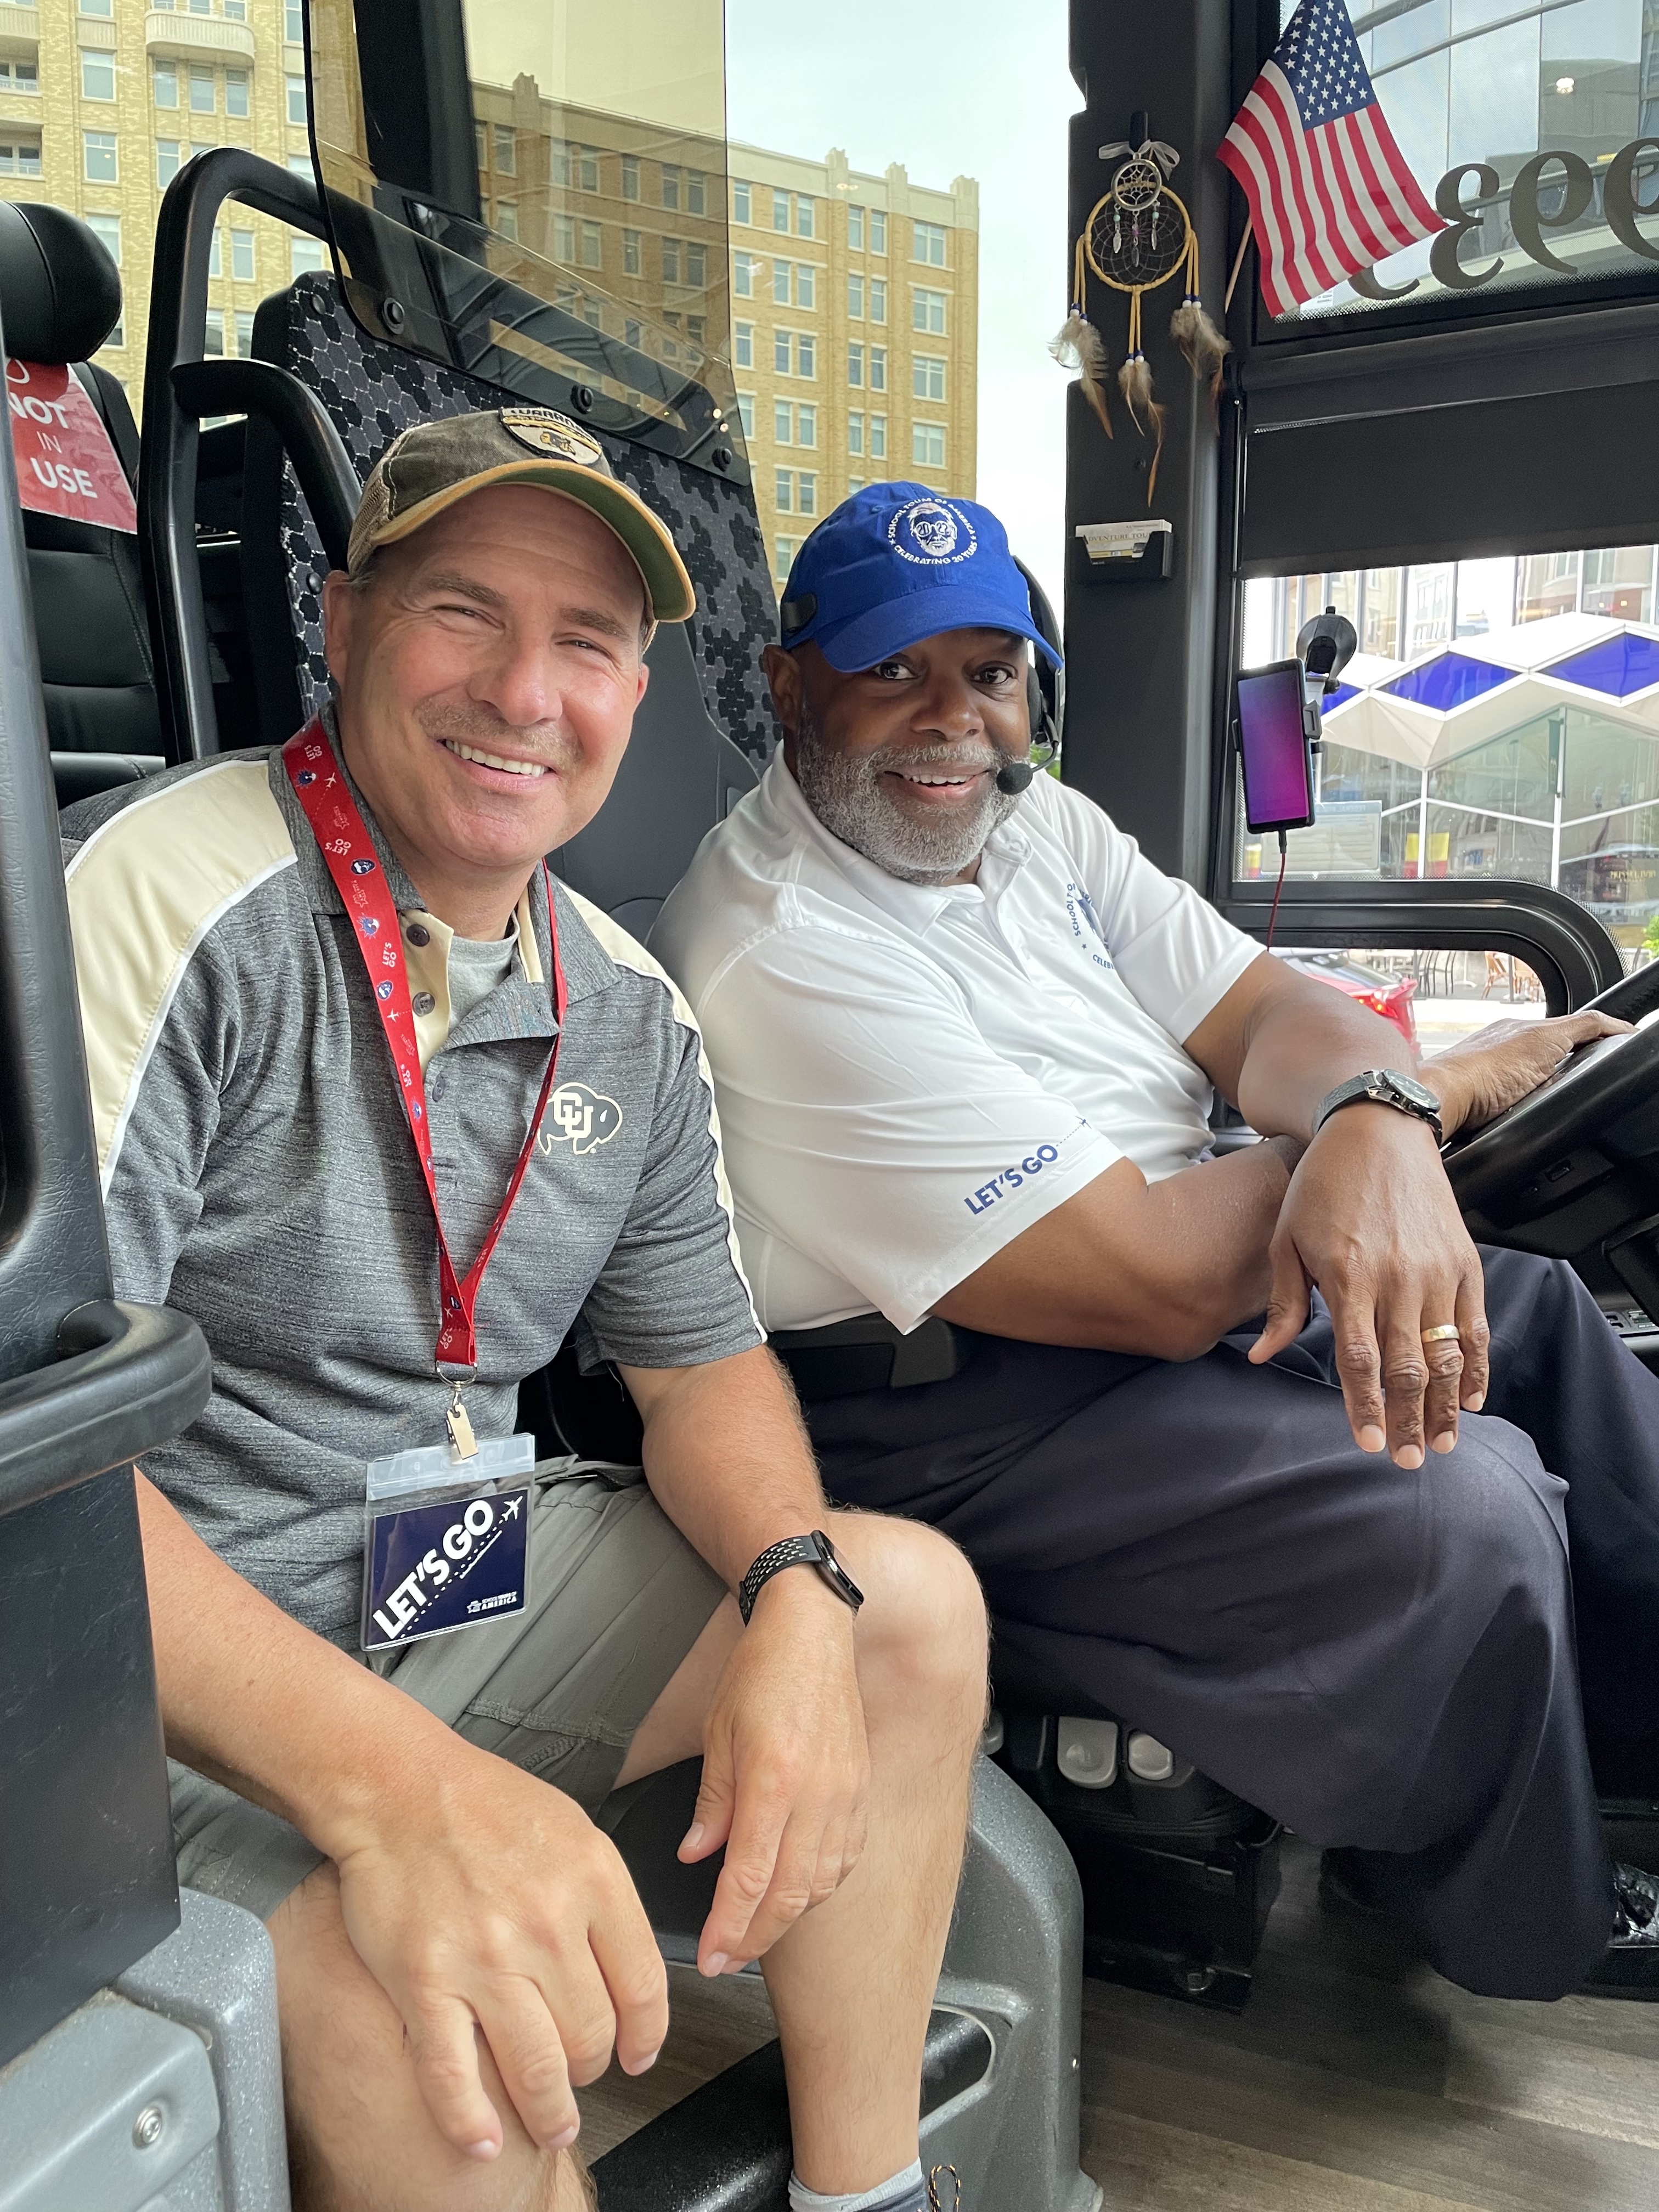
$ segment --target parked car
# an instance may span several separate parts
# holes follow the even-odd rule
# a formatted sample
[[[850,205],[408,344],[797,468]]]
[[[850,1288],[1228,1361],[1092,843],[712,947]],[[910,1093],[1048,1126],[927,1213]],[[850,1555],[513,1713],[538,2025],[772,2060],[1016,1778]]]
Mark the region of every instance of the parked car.
[[[1419,986],[1414,975],[1391,976],[1342,952],[1322,951],[1290,951],[1279,954],[1291,968],[1334,987],[1395,1024],[1409,1043],[1415,1047],[1417,1039],[1412,1001]]]

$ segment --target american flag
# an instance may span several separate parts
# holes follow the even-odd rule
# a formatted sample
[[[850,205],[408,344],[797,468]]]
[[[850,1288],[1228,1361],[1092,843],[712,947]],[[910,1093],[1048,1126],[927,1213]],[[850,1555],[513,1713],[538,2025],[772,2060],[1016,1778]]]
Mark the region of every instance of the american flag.
[[[1237,179],[1248,201],[1259,249],[1264,299],[1273,315],[1282,315],[1357,271],[1446,226],[1418,185],[1386,122],[1342,0],[1302,0],[1218,149],[1218,157]]]

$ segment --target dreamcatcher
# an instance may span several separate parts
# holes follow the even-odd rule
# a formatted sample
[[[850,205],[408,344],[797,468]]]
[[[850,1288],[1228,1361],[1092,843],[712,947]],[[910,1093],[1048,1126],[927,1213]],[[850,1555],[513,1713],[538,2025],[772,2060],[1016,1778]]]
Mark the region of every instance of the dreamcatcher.
[[[1142,349],[1142,297],[1180,272],[1184,275],[1183,298],[1171,317],[1170,336],[1214,398],[1228,343],[1205,311],[1199,298],[1199,246],[1187,210],[1165,181],[1180,158],[1175,148],[1149,137],[1138,147],[1117,141],[1099,149],[1104,161],[1127,155],[1114,173],[1108,191],[1092,209],[1074,249],[1073,300],[1066,322],[1049,349],[1062,365],[1078,371],[1084,396],[1111,436],[1106,390],[1110,362],[1104,343],[1087,313],[1087,274],[1129,297],[1127,350],[1117,380],[1132,419],[1144,437],[1150,424],[1157,442],[1148,482],[1148,506],[1152,503],[1164,434],[1165,410],[1155,401],[1151,368]]]

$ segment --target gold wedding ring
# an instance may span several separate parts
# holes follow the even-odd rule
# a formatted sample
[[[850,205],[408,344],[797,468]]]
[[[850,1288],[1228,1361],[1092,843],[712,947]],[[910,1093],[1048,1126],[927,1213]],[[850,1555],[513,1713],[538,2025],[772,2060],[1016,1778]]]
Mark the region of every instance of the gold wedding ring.
[[[1457,1324],[1447,1323],[1434,1326],[1419,1333],[1421,1340],[1425,1345],[1458,1339],[1461,1334]]]

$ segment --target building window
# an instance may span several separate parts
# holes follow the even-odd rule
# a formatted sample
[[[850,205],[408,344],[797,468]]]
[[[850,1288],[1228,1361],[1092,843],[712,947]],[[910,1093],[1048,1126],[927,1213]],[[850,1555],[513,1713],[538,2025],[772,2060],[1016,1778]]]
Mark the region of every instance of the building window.
[[[107,214],[89,214],[83,219],[118,268],[122,258],[120,219],[118,216]]]
[[[848,450],[850,455],[861,458],[865,450],[865,417],[861,411],[849,412],[848,419]]]
[[[869,388],[873,392],[885,392],[887,388],[887,349],[884,347],[872,347],[869,350]]]
[[[773,191],[773,228],[775,232],[787,233],[791,227],[791,194],[780,189]]]
[[[296,277],[305,272],[321,270],[327,265],[324,241],[309,236],[295,234],[290,237],[290,276]]]
[[[793,470],[781,468],[775,471],[775,506],[781,514],[793,512],[794,477]]]
[[[7,139],[0,141],[0,175],[15,175],[38,178],[41,173],[41,160],[40,143]]]
[[[602,326],[602,311],[599,303],[585,299],[581,310],[582,319],[592,328],[599,331]]]
[[[622,197],[626,200],[638,202],[641,198],[639,159],[636,155],[624,155],[622,159]]]
[[[246,21],[246,0],[222,0],[222,13],[227,20]]]
[[[284,36],[289,43],[298,44],[303,41],[303,8],[301,0],[284,0]]]
[[[302,128],[307,125],[308,112],[306,78],[302,76],[289,75],[285,79],[287,122],[291,125]]]
[[[255,246],[254,234],[250,230],[233,229],[231,233],[231,271],[234,280],[240,282],[252,282],[255,276]]]
[[[107,19],[113,15],[112,0],[80,0],[79,13],[82,15]]]
[[[812,472],[801,471],[797,474],[797,500],[796,511],[803,516],[815,516],[817,513],[817,474]]]
[[[913,357],[913,397],[918,399],[941,402],[945,398],[946,362],[941,357],[918,356]]]
[[[125,346],[124,314],[118,320],[104,341],[100,352]]]
[[[214,113],[216,109],[216,76],[210,69],[192,68],[190,72],[190,110],[195,113]]]
[[[573,264],[575,258],[574,225],[574,218],[567,215],[556,215],[554,221],[554,259],[566,264]]]
[[[623,274],[630,276],[639,276],[641,272],[641,233],[633,229],[623,229]]]
[[[799,195],[796,204],[796,234],[803,238],[810,239],[815,236],[815,202],[807,195]]]
[[[158,185],[164,188],[177,175],[180,164],[180,142],[171,140],[157,140],[156,144],[156,174]]]
[[[813,380],[816,376],[816,337],[811,334],[801,333],[797,336],[796,350],[797,354],[796,374],[801,377]]]
[[[115,98],[115,57],[109,52],[82,50],[81,53],[81,87],[82,98],[100,101],[112,101]]]
[[[734,325],[734,362],[736,367],[752,369],[755,365],[754,345],[754,325],[740,321]]]
[[[913,464],[941,470],[945,465],[945,427],[942,423],[918,422],[913,424]]]
[[[238,118],[247,118],[250,113],[249,85],[248,72],[240,70],[228,70],[225,76],[225,100],[227,116]]]
[[[512,175],[516,174],[516,134],[512,128],[497,125],[493,129],[494,167],[501,174]]]
[[[494,228],[501,238],[510,242],[517,242],[519,236],[518,207],[515,201],[498,198],[495,203]]]
[[[913,224],[913,260],[935,267],[944,267],[945,264],[945,232],[944,227],[918,221]]]
[[[596,222],[584,221],[581,225],[581,266],[596,269],[602,267],[602,239],[601,226]]]
[[[690,286],[702,289],[706,284],[706,247],[702,243],[691,241],[687,244],[685,261],[685,282]]]
[[[706,178],[704,173],[690,169],[686,173],[686,211],[700,215],[706,213]]]
[[[624,342],[628,346],[637,349],[641,346],[643,340],[642,325],[638,319],[628,319],[624,325]]]
[[[223,357],[225,341],[224,323],[222,311],[216,307],[208,307],[205,318],[204,353],[208,358]]]
[[[932,335],[943,335],[945,331],[945,294],[915,287],[913,290],[913,330]]]
[[[39,94],[38,63],[33,60],[15,59],[0,62],[0,91],[10,91],[27,95]]]
[[[733,289],[735,296],[746,298],[754,296],[754,277],[757,264],[756,257],[739,252],[733,256]]]
[[[83,174],[87,181],[113,182],[118,180],[118,142],[115,133],[87,131],[83,135]]]
[[[661,204],[664,208],[678,210],[680,205],[680,191],[681,172],[678,166],[664,163],[661,167]]]
[[[791,404],[785,400],[775,400],[774,406],[774,439],[775,443],[786,445],[793,443],[793,412]]]
[[[775,304],[789,305],[792,298],[792,264],[781,258],[775,258],[773,264],[773,300]]]
[[[857,476],[848,476],[848,485],[849,496],[865,487],[866,479]]]
[[[748,180],[734,180],[732,184],[732,220],[748,226],[751,221],[751,187]]]
[[[866,349],[863,343],[849,343],[848,381],[852,388],[863,388],[865,379]]]
[[[887,215],[884,210],[872,209],[869,212],[869,244],[872,253],[884,255],[887,249]]]
[[[678,284],[680,281],[681,252],[681,242],[678,239],[665,236],[661,241],[662,278],[665,283]]]
[[[216,228],[211,234],[208,271],[210,281],[222,277],[222,270],[221,234]]]
[[[804,447],[815,447],[817,444],[816,426],[817,407],[813,404],[801,404],[797,410],[797,428],[796,443]]]
[[[738,393],[737,399],[739,421],[745,440],[752,440],[755,434],[755,399],[752,394]]]
[[[488,168],[488,135],[484,124],[474,121],[476,164],[481,173]]]
[[[317,181],[314,167],[308,154],[289,154],[286,159],[286,167],[290,173],[306,179],[315,186]]]
[[[881,415],[871,415],[868,419],[868,454],[871,459],[879,460],[885,459],[887,448],[886,441],[887,418]]]
[[[786,375],[791,374],[792,362],[791,333],[786,331],[775,331],[774,337],[774,361],[775,373]]]
[[[578,188],[585,192],[597,193],[599,188],[599,155],[597,149],[584,146],[575,149],[575,179]]]
[[[796,540],[780,537],[775,542],[775,576],[779,584],[786,583],[791,572],[796,545]]]
[[[815,308],[815,269],[811,264],[796,264],[796,304],[804,309],[811,310]]]
[[[865,242],[865,210],[861,206],[849,205],[848,210],[848,243],[850,250],[863,251]]]
[[[706,332],[706,318],[702,315],[687,315],[687,335],[700,345],[704,343]]]
[[[887,283],[885,279],[872,277],[869,287],[870,319],[876,324],[885,324],[887,318]]]
[[[849,272],[848,282],[848,312],[849,318],[862,319],[865,311],[865,280],[862,275]]]
[[[177,69],[173,64],[158,62],[154,67],[153,80],[154,103],[157,108],[175,109],[179,106],[179,89]]]
[[[236,353],[240,358],[252,358],[254,315],[252,311],[235,310],[234,315]]]

